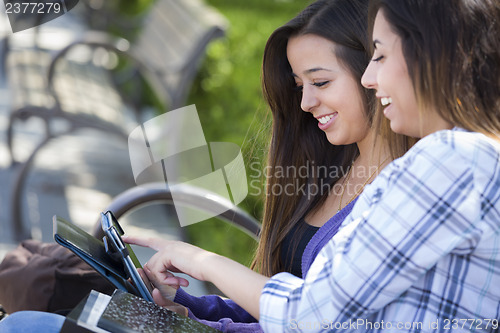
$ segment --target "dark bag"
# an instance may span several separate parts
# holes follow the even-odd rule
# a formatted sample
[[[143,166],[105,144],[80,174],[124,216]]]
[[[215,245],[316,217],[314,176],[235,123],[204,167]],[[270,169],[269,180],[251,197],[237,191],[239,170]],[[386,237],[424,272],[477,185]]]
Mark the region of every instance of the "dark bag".
[[[52,312],[62,312],[73,308],[93,290],[110,295],[116,288],[87,264],[70,251],[54,243],[44,243],[33,240],[28,240],[22,242],[16,249],[8,253],[0,265],[0,303],[8,313],[24,310],[34,310]]]

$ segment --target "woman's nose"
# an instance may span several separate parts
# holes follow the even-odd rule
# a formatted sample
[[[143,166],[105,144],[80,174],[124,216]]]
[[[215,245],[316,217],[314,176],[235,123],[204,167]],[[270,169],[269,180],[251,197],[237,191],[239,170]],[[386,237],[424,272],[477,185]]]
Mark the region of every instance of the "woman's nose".
[[[319,100],[312,90],[312,87],[307,86],[309,85],[304,85],[302,90],[302,94],[301,107],[303,111],[308,112],[312,112],[313,109],[318,106],[319,102]]]
[[[377,75],[374,61],[370,61],[361,79],[361,83],[365,88],[370,89],[377,89]]]

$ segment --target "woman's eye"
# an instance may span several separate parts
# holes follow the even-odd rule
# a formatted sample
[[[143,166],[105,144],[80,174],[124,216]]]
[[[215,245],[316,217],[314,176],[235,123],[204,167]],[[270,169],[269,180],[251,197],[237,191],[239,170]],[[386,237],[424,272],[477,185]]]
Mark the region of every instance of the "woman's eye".
[[[301,85],[297,85],[294,87],[294,91],[302,92],[301,91],[303,90],[303,86]]]
[[[377,62],[381,61],[384,57],[385,56],[379,56],[379,57],[372,59],[372,61]]]
[[[331,81],[324,81],[320,82],[316,82],[312,84],[317,87],[321,87],[329,83]]]

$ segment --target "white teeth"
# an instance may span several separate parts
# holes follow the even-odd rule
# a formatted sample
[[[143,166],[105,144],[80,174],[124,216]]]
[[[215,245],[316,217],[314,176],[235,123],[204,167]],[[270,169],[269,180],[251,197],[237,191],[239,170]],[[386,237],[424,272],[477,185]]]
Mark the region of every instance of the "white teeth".
[[[322,124],[326,124],[332,117],[333,119],[333,115],[329,115],[319,118],[318,117],[318,121]]]
[[[381,101],[382,106],[385,106],[391,103],[392,103],[392,98],[388,97],[383,97],[382,96]]]

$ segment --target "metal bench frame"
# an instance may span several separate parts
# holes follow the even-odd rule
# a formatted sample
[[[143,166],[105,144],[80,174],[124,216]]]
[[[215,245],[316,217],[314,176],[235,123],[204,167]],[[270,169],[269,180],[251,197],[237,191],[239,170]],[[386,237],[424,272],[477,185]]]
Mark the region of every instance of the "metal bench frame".
[[[156,182],[134,187],[126,191],[115,197],[106,209],[112,211],[114,215],[118,218],[144,206],[155,204],[174,204],[173,196],[175,193],[175,204],[181,203],[204,212],[218,214],[214,216],[237,227],[256,240],[258,240],[260,232],[260,224],[250,215],[228,200],[203,189],[184,184],[178,184],[172,187],[160,182]],[[99,219],[94,226],[93,235],[101,239],[103,235]],[[224,210],[222,214],[217,213]]]

